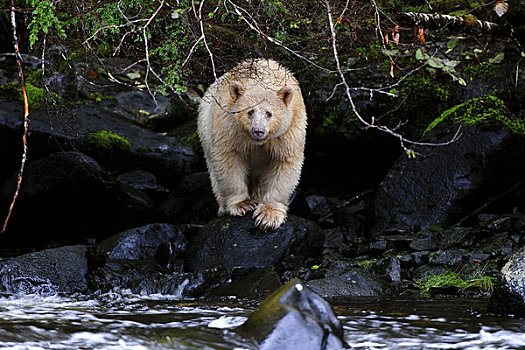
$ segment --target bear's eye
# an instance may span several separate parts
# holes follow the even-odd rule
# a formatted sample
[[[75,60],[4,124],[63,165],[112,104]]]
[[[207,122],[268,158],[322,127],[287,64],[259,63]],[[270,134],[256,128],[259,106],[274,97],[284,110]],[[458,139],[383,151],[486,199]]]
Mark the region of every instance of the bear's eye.
[[[270,111],[266,111],[266,116],[269,120],[272,116],[272,113]]]
[[[253,117],[254,111],[255,110],[249,110],[247,113],[248,117],[251,118]]]

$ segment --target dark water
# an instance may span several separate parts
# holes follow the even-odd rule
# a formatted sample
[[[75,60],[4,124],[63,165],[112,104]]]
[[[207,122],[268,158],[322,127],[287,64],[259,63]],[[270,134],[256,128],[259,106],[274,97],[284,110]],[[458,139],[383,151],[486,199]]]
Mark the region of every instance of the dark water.
[[[232,329],[246,320],[247,315],[256,307],[254,303],[229,300],[212,306],[193,301],[185,302],[169,296],[140,296],[120,292],[88,297],[26,296],[0,298],[0,349],[248,349],[255,349],[253,345],[236,335]],[[486,299],[400,299],[389,301],[380,301],[373,299],[338,300],[333,304],[345,329],[345,338],[349,344],[358,349],[525,349],[525,320],[496,318],[485,315]]]

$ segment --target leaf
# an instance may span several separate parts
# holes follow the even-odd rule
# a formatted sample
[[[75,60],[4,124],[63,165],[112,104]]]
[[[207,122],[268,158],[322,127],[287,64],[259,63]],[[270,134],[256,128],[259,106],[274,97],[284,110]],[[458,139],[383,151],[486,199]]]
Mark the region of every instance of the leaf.
[[[494,7],[494,10],[499,17],[502,17],[507,11],[509,6],[508,3],[507,3],[503,1],[498,1]]]
[[[488,63],[497,64],[501,63],[504,59],[504,54],[503,52],[499,52],[494,58],[490,58]]]
[[[392,56],[396,55],[399,51],[398,49],[381,49],[382,53],[388,56]]]
[[[141,77],[140,73],[136,72],[130,72],[125,75],[130,79],[133,80],[139,79]]]
[[[390,63],[391,66],[390,71],[390,76],[393,77],[394,77],[394,65],[392,60]]]
[[[416,51],[415,58],[418,60],[427,60],[429,57],[429,55],[425,53],[423,53],[421,49],[417,49]]]
[[[440,69],[444,67],[444,66],[441,59],[436,57],[431,57],[430,59],[429,57],[428,63],[431,67]]]
[[[447,48],[451,50],[453,49],[457,46],[458,38],[456,37],[451,40],[447,42]]]

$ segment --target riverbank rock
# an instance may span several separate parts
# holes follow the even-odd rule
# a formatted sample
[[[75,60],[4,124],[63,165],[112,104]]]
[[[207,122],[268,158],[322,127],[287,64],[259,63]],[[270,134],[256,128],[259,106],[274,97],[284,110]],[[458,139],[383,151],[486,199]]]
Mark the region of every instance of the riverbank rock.
[[[117,182],[113,177],[103,170],[95,160],[79,152],[59,152],[28,164],[25,170],[18,200],[6,234],[1,240],[5,239],[25,245],[32,240],[41,242],[52,239],[61,239],[65,238],[82,242],[88,237],[106,237],[121,230],[150,222],[158,222],[163,216],[154,206],[151,200],[141,191]],[[17,178],[15,174],[0,191],[6,200],[14,193]],[[23,232],[28,235],[12,234]],[[39,235],[31,235],[32,231]]]
[[[256,342],[261,350],[286,349],[319,350],[331,350],[349,348],[343,339],[343,329],[329,304],[310,290],[301,282],[294,279],[279,289],[262,302],[259,307],[238,330],[241,335]]]
[[[187,241],[184,235],[185,227],[177,227],[171,224],[157,223],[155,224],[150,224],[127,230],[97,243],[94,248],[95,254],[101,255],[110,260],[154,260],[158,248],[162,243],[171,242],[173,246],[178,253],[183,253],[186,249]]]
[[[188,271],[196,271],[205,266],[219,265],[230,271],[234,268],[249,268],[254,267],[261,268],[278,262],[287,256],[294,255],[300,257],[314,257],[320,255],[324,239],[324,233],[316,224],[311,221],[290,215],[284,225],[274,231],[264,231],[254,226],[254,221],[249,214],[243,217],[222,216],[205,225],[197,236],[190,242],[186,256],[185,267]]]
[[[420,149],[421,154],[413,159],[403,155],[398,159],[378,188],[369,206],[372,237],[379,235],[387,228],[423,230],[435,225],[442,226],[453,225],[492,198],[507,190],[518,181],[525,171],[522,160],[525,144],[523,137],[511,132],[507,127],[490,125],[481,122],[473,125],[463,125],[461,137],[455,142],[446,146]],[[456,125],[445,127],[436,127],[425,141],[442,142],[453,135]]]
[[[525,317],[525,248],[523,248],[514,254],[501,270],[488,307],[489,312],[500,315],[513,315],[521,317]]]
[[[313,292],[324,298],[328,298],[352,296],[390,296],[395,294],[397,290],[392,284],[380,278],[361,269],[353,268],[344,274],[337,276],[308,281],[306,284]]]
[[[87,247],[80,245],[75,246],[68,246],[40,251],[23,255],[4,261],[0,261],[0,290],[2,293],[15,294],[29,294],[52,295],[59,293],[68,293],[85,292],[87,288],[87,282],[86,275],[88,271],[88,264],[86,255]]]

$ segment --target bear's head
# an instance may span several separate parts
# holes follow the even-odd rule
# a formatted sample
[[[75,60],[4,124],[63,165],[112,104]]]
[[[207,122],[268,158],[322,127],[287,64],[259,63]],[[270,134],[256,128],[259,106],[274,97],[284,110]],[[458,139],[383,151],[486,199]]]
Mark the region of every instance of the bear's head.
[[[233,112],[241,128],[250,136],[252,140],[258,143],[263,143],[270,139],[281,136],[287,130],[291,123],[293,117],[291,104],[293,95],[293,88],[289,86],[285,86],[276,91],[263,86],[257,87],[244,88],[239,82],[230,82],[231,112]]]

